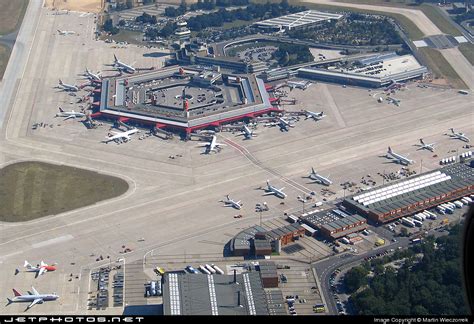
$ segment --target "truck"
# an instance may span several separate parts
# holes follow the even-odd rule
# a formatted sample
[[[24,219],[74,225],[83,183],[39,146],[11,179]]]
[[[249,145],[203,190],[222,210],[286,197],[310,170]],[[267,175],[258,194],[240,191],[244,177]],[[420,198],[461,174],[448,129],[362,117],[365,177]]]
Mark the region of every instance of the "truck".
[[[217,266],[218,265],[212,264],[210,265],[215,269],[217,273],[223,275],[224,273],[224,271]]]
[[[421,238],[414,238],[416,239],[412,239],[411,242],[412,244],[416,244],[421,243],[422,239],[421,241]]]
[[[465,205],[460,201],[458,200],[453,202],[456,207],[459,208],[461,208]]]
[[[430,219],[434,219],[433,220],[437,218],[436,214],[433,213],[433,212],[426,210],[428,211],[423,212],[428,215]]]
[[[422,227],[422,222],[417,220],[415,220],[412,222],[416,225],[414,226],[421,227]]]
[[[409,227],[415,227],[415,226],[414,222],[410,220],[407,218],[402,218],[402,224],[403,224]]]
[[[462,198],[467,201],[468,201],[468,204],[472,203],[472,201],[473,201],[470,197],[466,196]]]
[[[210,272],[202,265],[200,265],[199,268],[203,273],[210,275],[212,273]]]
[[[190,273],[194,274],[198,274],[199,273],[198,270],[197,270],[190,265],[188,265],[185,269]]]
[[[346,244],[350,244],[350,240],[348,238],[344,237],[341,239],[342,242]]]
[[[450,207],[454,210],[457,208],[461,208],[463,206],[458,207],[455,203],[451,202],[447,202],[446,205]]]
[[[460,94],[467,95],[470,93],[468,91],[464,90],[458,90],[459,95]]]
[[[417,214],[413,216],[414,219],[418,221],[422,222],[423,220],[422,216],[419,214]]]
[[[443,215],[446,213],[446,209],[441,205],[440,205],[436,207],[436,209],[438,212],[439,213]]]

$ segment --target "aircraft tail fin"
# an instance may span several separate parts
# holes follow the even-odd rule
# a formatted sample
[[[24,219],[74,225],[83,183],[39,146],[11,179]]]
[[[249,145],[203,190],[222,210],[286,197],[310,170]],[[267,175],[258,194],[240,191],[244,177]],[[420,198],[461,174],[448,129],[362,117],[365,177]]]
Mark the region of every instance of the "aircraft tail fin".
[[[422,145],[426,145],[425,144],[422,138],[419,139],[419,140]]]
[[[388,148],[388,153],[392,153],[393,152],[390,146]]]
[[[11,304],[12,303],[14,302],[9,298],[7,296],[7,306]]]
[[[267,186],[270,187],[270,183],[269,180],[266,180]]]
[[[12,289],[15,297],[21,296],[21,295],[16,289]]]
[[[118,60],[115,54],[114,55],[115,62],[119,61]]]
[[[313,167],[311,167],[312,173],[315,174],[316,173]]]
[[[62,85],[63,85],[63,83],[61,79],[59,79],[59,84]]]
[[[31,264],[26,260],[25,259],[24,266],[26,268],[31,268]]]
[[[43,262],[45,261],[41,261],[40,265],[44,267],[45,266],[46,266],[48,265]]]
[[[455,133],[453,128],[450,128],[451,132],[454,134]]]
[[[59,111],[62,112],[64,112],[64,110],[60,107],[59,106]]]
[[[229,195],[226,195],[227,200],[230,200]]]

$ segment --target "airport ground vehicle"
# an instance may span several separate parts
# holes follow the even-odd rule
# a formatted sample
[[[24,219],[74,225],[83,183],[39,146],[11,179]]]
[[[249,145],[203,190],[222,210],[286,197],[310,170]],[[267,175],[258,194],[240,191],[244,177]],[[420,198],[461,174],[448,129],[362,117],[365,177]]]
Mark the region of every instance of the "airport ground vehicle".
[[[315,304],[313,307],[313,311],[317,313],[321,313],[326,311],[325,309],[325,305],[323,304]]]
[[[163,275],[165,274],[165,270],[162,268],[157,266],[154,270],[154,272],[158,275]]]

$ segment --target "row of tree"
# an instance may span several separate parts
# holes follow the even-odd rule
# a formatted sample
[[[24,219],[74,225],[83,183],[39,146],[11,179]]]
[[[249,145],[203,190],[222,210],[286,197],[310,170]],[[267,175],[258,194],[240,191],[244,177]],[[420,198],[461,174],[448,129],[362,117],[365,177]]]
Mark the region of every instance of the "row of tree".
[[[456,225],[450,231],[449,235],[440,237],[436,240],[432,237],[427,238],[423,244],[412,247],[406,252],[404,264],[397,270],[390,266],[384,266],[382,260],[371,264],[366,263],[349,271],[344,278],[344,283],[349,293],[356,292],[351,296],[350,301],[358,315],[380,315],[384,314],[397,315],[464,315],[468,314],[461,271],[462,229],[461,225]],[[368,278],[369,268],[374,272],[373,278]]]
[[[173,7],[169,7],[165,8],[164,15],[168,17],[176,17],[182,15],[188,11],[205,10],[213,10],[217,7],[245,6],[251,2],[248,0],[198,0],[197,3],[191,4],[188,9],[186,2],[182,0],[178,8]]]
[[[200,15],[190,18],[187,22],[190,29],[194,31],[198,31],[210,27],[221,27],[224,23],[238,20],[249,21],[256,19],[264,19],[278,17],[280,16],[305,10],[305,7],[297,6],[290,6],[287,0],[283,0],[279,3],[272,3],[268,2],[264,4],[258,4],[250,3],[247,7],[239,9],[228,11],[223,8],[219,9],[217,12],[208,14]]]
[[[304,63],[314,61],[314,57],[311,53],[308,46],[282,43],[277,47],[279,48],[273,53],[274,58],[278,61],[279,66],[289,66],[301,63]]]

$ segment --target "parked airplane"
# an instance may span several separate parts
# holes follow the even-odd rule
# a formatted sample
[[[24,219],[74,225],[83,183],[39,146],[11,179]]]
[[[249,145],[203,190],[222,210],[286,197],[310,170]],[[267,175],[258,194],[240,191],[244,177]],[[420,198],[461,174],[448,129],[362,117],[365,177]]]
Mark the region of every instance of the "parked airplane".
[[[470,140],[465,134],[461,132],[455,133],[453,128],[450,128],[452,134],[448,134],[449,136],[454,138],[459,139],[465,142],[470,142]]]
[[[92,81],[95,82],[101,82],[102,80],[100,76],[100,72],[96,74],[93,73],[86,68],[86,71],[84,75]]]
[[[401,101],[402,100],[391,97],[387,97],[387,100],[391,103],[395,104],[396,106],[400,106],[401,102]]]
[[[263,195],[274,195],[280,198],[285,199],[287,195],[283,192],[284,187],[283,187],[279,189],[275,187],[272,186],[269,182],[269,180],[267,180],[267,187],[266,191],[268,191]]]
[[[213,134],[211,141],[212,142],[208,142],[202,143],[198,146],[206,146],[207,148],[205,154],[209,154],[212,151],[217,152],[221,147],[222,146],[226,146],[226,144],[217,143],[217,137],[214,135]]]
[[[129,136],[139,132],[141,131],[137,128],[133,128],[124,132],[117,132],[111,131],[109,134],[103,142],[106,143],[111,142],[109,141],[114,141],[118,143],[123,142],[127,142],[131,140],[131,136]]]
[[[36,277],[40,276],[49,271],[55,271],[56,269],[55,264],[51,265],[49,265],[45,263],[42,261],[41,262],[38,266],[35,267],[31,265],[28,261],[25,260],[24,264],[24,268],[26,268],[26,271],[29,272],[36,272]]]
[[[290,123],[290,122],[286,120],[281,117],[278,117],[278,121],[277,122],[273,122],[265,124],[265,126],[279,126],[281,131],[289,131],[288,127],[294,127],[294,125]]]
[[[332,184],[332,181],[328,179],[328,178],[321,175],[316,172],[315,172],[314,168],[311,168],[312,171],[311,172],[309,176],[309,178],[310,178],[319,182],[324,185],[328,186]]]
[[[115,54],[114,55],[114,66],[118,68],[120,70],[124,70],[125,72],[132,73],[136,72],[136,68],[135,68],[132,66],[122,62],[117,58]]]
[[[75,34],[75,32],[73,31],[66,31],[68,30],[62,31],[58,29],[59,30],[57,30],[60,35],[64,35]]]
[[[242,205],[241,201],[235,201],[231,199],[230,199],[229,195],[226,195],[227,200],[221,200],[221,202],[223,202],[227,205],[225,206],[230,206],[232,207],[240,210]]]
[[[434,147],[435,143],[428,144],[424,143],[423,139],[420,138],[419,141],[420,141],[420,145],[417,145],[421,147],[417,150],[421,150],[424,149],[428,150],[432,152],[434,151]]]
[[[412,164],[415,162],[412,160],[408,159],[408,158],[396,153],[393,151],[392,151],[391,147],[388,147],[387,155],[387,158],[394,158],[398,163],[406,165]]]
[[[247,139],[252,139],[252,137],[256,137],[257,136],[254,132],[254,131],[250,129],[247,125],[244,125],[242,129],[242,133],[237,136],[239,136],[243,135]]]
[[[20,294],[17,290],[13,289],[13,292],[15,297],[13,299],[7,298],[8,302],[7,306],[8,305],[14,302],[30,302],[25,311],[37,304],[41,304],[45,302],[46,301],[53,301],[59,298],[59,296],[55,294],[57,293],[49,294],[39,294],[36,289],[32,286],[32,292],[29,292],[29,294],[25,295]]]
[[[324,115],[323,111],[322,111],[318,113],[305,110],[306,116],[305,120],[306,119],[312,118],[313,119],[316,121],[320,120],[325,117],[327,116],[325,115]]]
[[[61,79],[59,79],[59,87],[66,91],[73,91],[75,92],[79,91],[79,87],[76,87],[78,86],[63,83]]]
[[[83,117],[87,116],[84,113],[80,112],[75,112],[74,110],[68,111],[64,111],[60,106],[59,108],[60,113],[57,113],[55,117],[67,117],[63,120],[66,120],[70,118]]]

